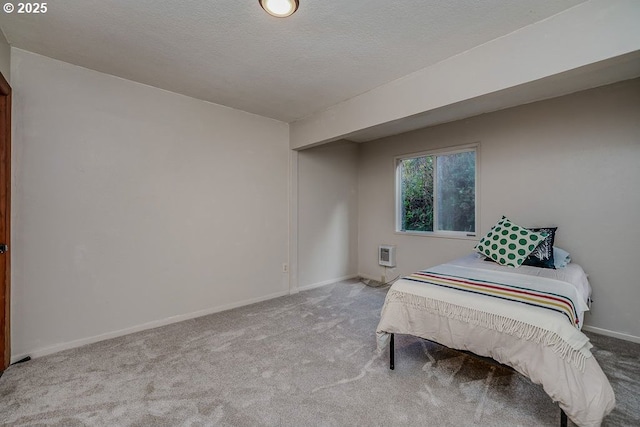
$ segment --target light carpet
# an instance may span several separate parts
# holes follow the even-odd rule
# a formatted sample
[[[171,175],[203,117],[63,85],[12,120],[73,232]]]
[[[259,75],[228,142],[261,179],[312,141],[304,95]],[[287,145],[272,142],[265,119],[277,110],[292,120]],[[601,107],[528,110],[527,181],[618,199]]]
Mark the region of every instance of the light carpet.
[[[388,370],[388,353],[376,354],[375,330],[387,289],[372,289],[356,281],[346,281],[302,293],[117,338],[51,355],[10,367],[0,379],[0,421],[1,425],[98,426],[546,426],[559,426],[560,411],[541,388],[515,372],[414,337],[396,336],[396,370]],[[591,334],[595,355],[615,388],[618,406],[605,420],[605,426],[640,426],[640,345]]]

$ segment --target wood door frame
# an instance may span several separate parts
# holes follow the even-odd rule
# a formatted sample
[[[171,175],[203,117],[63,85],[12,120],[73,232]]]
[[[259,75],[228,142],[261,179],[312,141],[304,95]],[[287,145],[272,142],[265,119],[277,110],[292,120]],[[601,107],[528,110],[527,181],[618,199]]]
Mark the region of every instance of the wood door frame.
[[[0,242],[10,245],[11,189],[11,120],[12,90],[4,76],[0,72],[0,183],[0,223]],[[0,307],[4,307],[4,313],[0,309],[0,373],[9,366],[11,357],[10,338],[10,280],[11,276],[10,247],[7,252],[0,255]]]

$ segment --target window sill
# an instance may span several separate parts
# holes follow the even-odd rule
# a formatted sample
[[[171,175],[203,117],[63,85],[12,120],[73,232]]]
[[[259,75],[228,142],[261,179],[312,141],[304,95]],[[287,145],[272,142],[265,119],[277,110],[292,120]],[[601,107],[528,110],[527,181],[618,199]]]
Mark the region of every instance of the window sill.
[[[471,240],[478,241],[481,239],[476,235],[478,234],[468,235],[464,233],[450,232],[431,232],[409,231],[395,231],[395,235],[412,236],[428,237],[437,238],[454,239],[461,240]]]

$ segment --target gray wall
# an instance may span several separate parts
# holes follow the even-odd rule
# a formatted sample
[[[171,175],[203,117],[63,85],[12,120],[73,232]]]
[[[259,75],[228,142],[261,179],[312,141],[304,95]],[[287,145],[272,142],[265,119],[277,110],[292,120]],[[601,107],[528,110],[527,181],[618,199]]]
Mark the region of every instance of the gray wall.
[[[636,79],[558,98],[510,109],[366,143],[360,147],[359,172],[359,225],[358,266],[360,275],[376,278],[383,272],[377,264],[376,249],[382,243],[398,245],[398,273],[405,274],[470,253],[476,241],[404,235],[394,233],[394,156],[435,148],[479,142],[479,197],[480,233],[485,233],[503,214],[525,226],[555,225],[559,227],[556,244],[571,252],[573,260],[584,267],[593,286],[595,303],[585,322],[592,327],[640,337],[640,263],[637,258],[640,244],[640,119],[640,80]]]
[[[289,293],[288,275],[281,270],[288,257],[288,124],[143,85],[13,48],[12,55],[14,98],[14,140],[12,344],[15,358],[25,353],[35,356],[138,330]]]
[[[301,151],[298,158],[299,180],[298,219],[299,223],[298,240],[299,288],[303,289],[357,275],[357,184],[358,180],[357,167],[358,148],[356,144],[345,142],[339,142]]]
[[[11,49],[2,31],[0,31],[0,71],[7,81],[10,81],[10,65]]]

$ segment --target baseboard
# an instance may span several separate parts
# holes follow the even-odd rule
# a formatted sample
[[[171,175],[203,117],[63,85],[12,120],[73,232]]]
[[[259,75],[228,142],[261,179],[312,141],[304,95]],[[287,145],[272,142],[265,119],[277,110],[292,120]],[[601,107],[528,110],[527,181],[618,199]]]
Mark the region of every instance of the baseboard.
[[[613,331],[601,328],[599,328],[587,325],[584,325],[582,329],[586,331],[591,332],[598,334],[612,337],[636,343],[640,343],[640,337]]]
[[[119,330],[98,335],[58,344],[29,352],[11,356],[10,363],[14,363],[29,356],[33,359],[66,350],[126,335],[133,333],[155,328],[216,313],[260,302],[284,296],[289,294],[288,290],[279,292],[260,297],[245,300],[194,312],[170,317]]]
[[[208,315],[288,295],[289,291],[282,291],[276,293],[211,308],[181,315],[174,316],[111,332],[68,342],[62,343],[25,353],[12,355],[10,363],[14,363],[28,356],[35,358],[44,356],[66,350],[130,334]],[[640,343],[640,337],[595,327],[588,325],[584,325],[583,330],[636,343]],[[316,283],[297,288],[300,292],[355,278],[360,277],[371,280],[376,280],[363,274],[349,275]]]
[[[297,288],[299,292],[300,291],[304,291],[336,283],[342,281],[352,279],[359,277],[357,274],[353,274],[355,275],[349,275],[333,279],[323,281],[308,285],[302,286]]]

